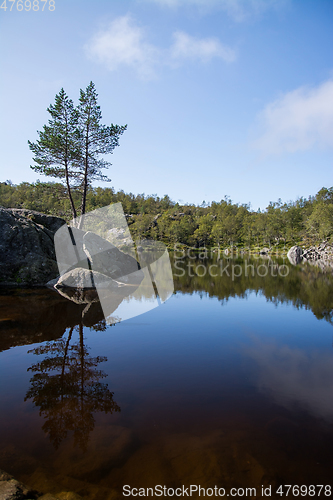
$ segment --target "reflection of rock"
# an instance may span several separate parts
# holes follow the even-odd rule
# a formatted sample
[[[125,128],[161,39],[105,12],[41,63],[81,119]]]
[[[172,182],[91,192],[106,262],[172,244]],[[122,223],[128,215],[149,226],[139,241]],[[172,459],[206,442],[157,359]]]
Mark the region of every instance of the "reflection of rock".
[[[10,286],[18,286],[26,284],[33,285],[43,285],[58,274],[58,267],[56,261],[54,246],[54,231],[66,223],[62,219],[45,215],[34,211],[0,208],[0,250],[1,254],[0,271],[0,284]]]
[[[99,300],[96,300],[86,304],[86,306],[82,312],[82,321],[84,325],[85,326],[89,327],[93,327],[99,323],[105,321],[104,318],[104,313],[100,303]]]
[[[77,304],[90,304],[99,301],[97,290],[94,288],[84,289],[86,290],[68,287],[63,287],[59,286],[61,287],[55,289],[64,297],[68,299]]]
[[[56,290],[47,288],[41,289],[17,289],[0,289],[0,351],[11,348],[10,347],[54,340],[60,337],[65,332],[66,328],[77,325],[82,319],[82,313],[88,303],[77,303],[61,296]],[[102,312],[99,318],[95,313],[96,322],[101,321],[104,317]],[[85,326],[90,326],[92,324],[87,325],[83,319]]]
[[[296,265],[300,263],[302,260],[302,252],[303,254],[302,248],[301,248],[298,246],[294,246],[292,247],[291,247],[287,254],[289,261],[292,265]]]
[[[82,268],[75,268],[61,276],[54,288],[63,296],[78,305],[86,305],[82,311],[82,321],[85,326],[92,326],[105,318],[106,310],[108,318],[117,309],[124,299],[135,292],[139,285],[118,282],[107,276],[97,272],[93,272]],[[138,275],[140,283],[143,272],[140,270],[130,276],[131,282],[133,276]],[[109,318],[109,322],[118,322],[120,318]]]

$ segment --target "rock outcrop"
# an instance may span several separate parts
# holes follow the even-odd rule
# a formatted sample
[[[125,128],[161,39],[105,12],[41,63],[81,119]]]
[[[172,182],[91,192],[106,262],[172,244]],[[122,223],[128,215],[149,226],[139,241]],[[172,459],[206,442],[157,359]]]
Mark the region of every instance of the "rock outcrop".
[[[306,262],[310,264],[315,265],[325,270],[333,269],[333,245],[328,243],[326,240],[317,246],[312,246],[304,250],[298,246],[293,246],[288,252],[287,256],[291,264],[296,265],[302,262]]]
[[[0,285],[15,286],[30,285],[28,286],[44,285],[50,280],[56,277],[58,273],[58,269],[54,247],[54,234],[65,222],[63,219],[38,213],[33,211],[22,209],[10,209],[0,208],[0,251],[1,255],[0,266]]]
[[[9,286],[42,286],[46,285],[82,289],[105,285],[108,289],[116,287],[114,280],[119,280],[127,284],[137,285],[142,281],[143,275],[136,259],[121,251],[108,241],[90,231],[86,232],[73,227],[68,227],[63,219],[43,214],[28,209],[10,209],[0,208],[0,285]],[[55,233],[57,233],[58,243],[55,249]],[[59,279],[59,268],[61,276]]]

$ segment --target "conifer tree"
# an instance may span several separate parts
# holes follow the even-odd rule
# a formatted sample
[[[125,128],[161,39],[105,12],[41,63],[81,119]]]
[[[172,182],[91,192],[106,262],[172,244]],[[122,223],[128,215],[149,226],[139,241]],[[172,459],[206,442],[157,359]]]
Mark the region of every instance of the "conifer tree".
[[[30,167],[35,171],[44,175],[58,178],[65,182],[74,219],[77,215],[72,195],[71,187],[72,189],[71,181],[76,181],[77,177],[77,173],[74,163],[78,161],[80,154],[79,148],[78,119],[77,112],[74,108],[72,100],[68,98],[63,88],[59,92],[55,97],[55,105],[51,104],[47,110],[51,116],[48,125],[44,125],[43,131],[38,131],[39,139],[34,143],[28,141],[30,150],[33,152],[35,165]]]
[[[107,181],[112,180],[102,173],[102,169],[106,169],[112,164],[102,159],[101,155],[112,153],[115,147],[119,145],[119,137],[126,129],[128,125],[120,126],[112,124],[108,126],[101,124],[102,114],[97,102],[98,95],[96,91],[94,83],[91,81],[85,91],[80,90],[79,104],[77,108],[80,139],[80,158],[78,166],[80,174],[82,194],[81,209],[81,215],[85,214],[87,190],[92,181],[96,180]]]
[[[63,88],[56,96],[54,105],[50,105],[47,109],[51,116],[48,125],[44,125],[43,130],[38,132],[40,138],[34,143],[28,141],[29,147],[34,154],[35,165],[30,167],[35,171],[44,175],[58,178],[65,183],[72,210],[73,218],[78,217],[72,194],[72,189],[79,189],[81,193],[81,205],[80,209],[81,215],[85,214],[88,188],[94,180],[111,181],[102,171],[112,165],[101,156],[112,153],[115,147],[119,145],[119,137],[126,129],[128,125],[120,126],[112,124],[108,126],[101,124],[102,114],[97,102],[97,94],[94,83],[90,82],[85,91],[80,90],[79,105],[74,109],[73,101],[68,98]]]

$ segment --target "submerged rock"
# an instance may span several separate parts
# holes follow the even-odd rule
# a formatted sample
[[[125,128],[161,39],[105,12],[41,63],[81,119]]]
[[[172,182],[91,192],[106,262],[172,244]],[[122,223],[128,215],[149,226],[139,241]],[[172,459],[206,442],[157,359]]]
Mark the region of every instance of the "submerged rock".
[[[0,469],[0,500],[70,500],[82,500],[82,497],[76,493],[71,491],[63,491],[55,495],[50,493],[42,493],[29,487],[18,481],[11,475]]]
[[[0,470],[0,500],[34,500],[40,497],[41,494],[27,486],[16,480],[14,477],[2,470]]]

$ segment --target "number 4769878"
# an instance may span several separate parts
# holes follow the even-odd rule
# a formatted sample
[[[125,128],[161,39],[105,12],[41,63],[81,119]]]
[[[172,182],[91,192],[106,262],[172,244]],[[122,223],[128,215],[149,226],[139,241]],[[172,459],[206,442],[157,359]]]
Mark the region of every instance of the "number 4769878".
[[[23,0],[8,0],[4,0],[1,5],[0,8],[7,12],[7,10],[11,11],[16,9],[18,11],[24,11],[22,10],[29,11],[31,10],[36,11],[40,11],[38,10],[44,11],[46,4],[48,4],[48,11],[55,11],[55,0],[32,0],[34,1],[27,0],[23,2]]]

